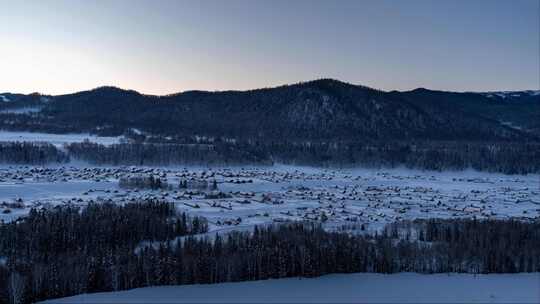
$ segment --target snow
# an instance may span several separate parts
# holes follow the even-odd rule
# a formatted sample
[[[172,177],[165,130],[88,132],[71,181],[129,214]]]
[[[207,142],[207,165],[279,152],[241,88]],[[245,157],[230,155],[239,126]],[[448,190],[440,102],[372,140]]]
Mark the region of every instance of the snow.
[[[41,102],[44,103],[48,103],[50,100],[50,98],[43,96],[41,96],[40,99]]]
[[[391,303],[540,303],[540,273],[474,275],[470,274],[424,274],[406,273],[392,274],[356,273],[354,274],[336,274],[315,278],[293,278],[259,281],[202,285],[164,286],[142,288],[125,291],[86,294],[46,301],[42,303],[245,303]]]
[[[135,128],[131,128],[131,131],[137,135],[141,135],[144,133],[139,129]]]
[[[510,97],[518,98],[524,96],[536,96],[540,95],[540,90],[527,90],[523,91],[501,91],[489,92],[479,93],[489,98],[493,98],[497,96],[503,99]]]
[[[22,198],[26,201],[31,200],[43,200],[46,198],[59,199],[77,197],[82,193],[87,191],[90,189],[96,189],[100,191],[112,190],[117,188],[115,184],[110,182],[104,181],[97,182],[95,181],[86,181],[83,180],[66,183],[56,182],[13,183],[4,183],[0,182],[0,199],[10,200],[11,199]]]
[[[241,168],[237,167],[210,168],[194,167],[187,168],[169,167],[81,167],[69,165],[45,168],[29,166],[10,166],[0,167],[0,204],[21,198],[25,204],[24,208],[5,215],[0,212],[0,219],[11,220],[17,215],[24,215],[31,208],[45,205],[72,204],[84,205],[96,200],[109,201],[120,204],[127,202],[148,199],[158,199],[173,203],[179,211],[207,218],[210,224],[210,233],[249,229],[254,226],[287,221],[320,221],[323,213],[328,219],[324,224],[325,228],[355,230],[363,224],[369,231],[381,229],[385,224],[404,219],[427,218],[485,218],[529,220],[540,218],[540,175],[515,175],[493,174],[470,171],[443,173],[401,169],[386,170],[364,169],[350,169],[344,170],[286,166]],[[163,190],[121,189],[118,185],[119,178],[134,174],[151,174],[165,178],[172,188]],[[178,185],[181,179],[217,181],[218,189],[229,196],[224,198],[206,198],[206,190],[180,189]]]
[[[42,109],[42,107],[22,107],[20,108],[12,108],[8,109],[0,110],[0,113],[4,113],[21,114],[27,114],[40,112]]]
[[[517,130],[522,130],[522,127],[514,125],[514,123],[513,122],[505,121],[500,121],[500,124],[507,127]]]
[[[104,137],[88,134],[61,134],[39,133],[35,132],[13,131],[6,131],[0,130],[0,141],[19,142],[47,142],[57,146],[61,146],[64,144],[83,142],[84,140],[105,145],[110,145],[119,143],[123,137],[119,136],[115,137]]]

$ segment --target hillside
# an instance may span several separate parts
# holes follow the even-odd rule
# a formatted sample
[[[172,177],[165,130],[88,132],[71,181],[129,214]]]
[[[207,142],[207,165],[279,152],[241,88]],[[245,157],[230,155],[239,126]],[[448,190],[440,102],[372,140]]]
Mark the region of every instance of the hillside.
[[[411,140],[525,141],[538,139],[540,132],[540,95],[527,94],[525,101],[490,97],[483,93],[458,93],[434,91],[422,89],[406,92],[386,92],[329,79],[322,79],[291,85],[245,91],[228,91],[218,92],[190,91],[164,96],[154,96],[112,87],[104,87],[72,94],[37,98],[33,95],[18,97],[21,101],[20,106],[39,105],[42,112],[29,114],[2,112],[1,109],[17,107],[17,102],[6,102],[0,105],[0,127],[10,129],[38,130],[57,133],[74,132],[87,132],[118,136],[132,127],[152,134],[182,137],[199,136],[257,140],[264,141],[284,141],[315,142],[320,141]]]

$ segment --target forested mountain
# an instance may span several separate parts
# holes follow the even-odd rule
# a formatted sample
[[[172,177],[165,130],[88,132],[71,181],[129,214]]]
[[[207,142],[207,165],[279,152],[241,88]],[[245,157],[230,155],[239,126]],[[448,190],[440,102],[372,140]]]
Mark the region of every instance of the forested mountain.
[[[523,94],[523,98],[501,98],[497,95],[485,93],[454,93],[419,89],[407,92],[385,92],[362,86],[354,85],[330,79],[321,79],[313,81],[284,86],[246,91],[228,91],[218,92],[190,91],[164,96],[152,96],[113,87],[103,87],[92,90],[57,96],[41,96],[37,95],[19,96],[19,100],[30,99],[44,107],[39,115],[30,115],[7,113],[0,114],[0,127],[6,129],[20,129],[56,132],[89,132],[112,135],[122,134],[132,127],[152,134],[181,137],[194,135],[210,137],[245,140],[313,142],[332,142],[378,140],[431,140],[514,141],[537,140],[540,135],[540,95]],[[13,107],[18,101],[4,103]]]
[[[270,164],[276,162],[295,164],[353,166],[401,166],[437,170],[474,168],[480,170],[514,173],[540,172],[540,94],[536,91],[510,92],[462,93],[418,89],[405,92],[386,92],[330,79],[321,79],[292,85],[244,91],[229,91],[217,92],[191,91],[163,96],[144,95],[135,91],[106,87],[59,96],[2,94],[0,106],[0,129],[35,131],[58,133],[92,133],[100,135],[123,135],[130,139],[128,144],[107,147],[89,144],[72,144],[66,149],[70,156],[97,164],[165,165],[183,163],[210,164]],[[64,152],[45,151],[44,147],[24,146],[26,157],[20,157],[19,146],[3,144],[2,162],[21,163],[31,158],[31,163],[41,163],[56,159],[65,161]]]
[[[9,106],[18,107],[16,106],[21,106],[34,105],[48,103],[54,96],[44,95],[37,93],[32,93],[27,95],[23,94],[4,93],[0,93],[0,106],[4,107]]]
[[[425,89],[416,89],[416,90],[405,92],[391,92],[396,96],[402,97],[410,103],[420,107],[432,115],[440,115],[444,116],[448,113],[474,115],[501,125],[530,134],[540,135],[540,94],[536,94],[537,91],[509,92],[501,93],[459,93],[429,90]]]

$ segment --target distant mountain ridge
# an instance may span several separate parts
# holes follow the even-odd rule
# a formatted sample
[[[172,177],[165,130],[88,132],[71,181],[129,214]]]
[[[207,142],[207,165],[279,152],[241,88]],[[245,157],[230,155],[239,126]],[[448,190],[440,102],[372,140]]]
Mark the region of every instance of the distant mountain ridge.
[[[459,93],[419,89],[403,92],[395,91],[387,92],[330,79],[321,79],[289,85],[243,91],[190,91],[162,96],[146,95],[133,91],[107,86],[65,95],[49,96],[34,94],[26,95],[5,93],[0,95],[0,127],[6,129],[37,130],[51,132],[88,132],[111,135],[118,135],[134,128],[155,135],[186,137],[197,135],[205,137],[269,141],[330,142],[382,140],[534,141],[540,138],[540,91]],[[43,107],[40,112],[26,115],[1,112],[5,109],[36,105]]]

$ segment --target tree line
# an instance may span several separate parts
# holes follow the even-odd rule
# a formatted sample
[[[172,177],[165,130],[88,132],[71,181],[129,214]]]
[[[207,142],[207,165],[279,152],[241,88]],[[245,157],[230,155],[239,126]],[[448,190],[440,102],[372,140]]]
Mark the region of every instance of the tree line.
[[[0,163],[31,164],[42,164],[58,162],[66,162],[72,159],[82,160],[94,165],[205,165],[270,165],[277,163],[331,167],[366,167],[385,168],[404,167],[414,169],[443,171],[473,169],[480,171],[497,172],[511,174],[540,173],[540,144],[535,142],[511,144],[498,142],[489,143],[467,142],[431,141],[347,142],[338,143],[322,142],[261,142],[257,141],[231,142],[217,140],[212,142],[173,143],[124,143],[107,146],[91,142],[73,143],[65,146],[66,153],[52,145],[43,143],[0,143]]]
[[[432,170],[438,171],[474,169],[480,171],[497,172],[509,174],[522,174],[540,172],[540,144],[535,142],[521,143],[438,141],[369,141],[367,142],[326,143],[274,143],[267,145],[262,144],[258,149],[269,151],[274,161],[296,164],[309,165],[349,167],[353,166],[374,167],[404,167],[413,169]]]
[[[232,165],[237,164],[269,164],[268,159],[265,159],[249,150],[232,145],[224,144],[164,144],[166,143],[154,144],[135,143],[129,144],[118,144],[107,146],[94,143],[71,143],[66,147],[71,157],[99,165],[160,165],[193,164],[201,165],[214,164]]]
[[[13,222],[0,224],[0,256],[3,260],[0,264],[0,302],[15,303],[29,303],[41,300],[86,292],[99,291],[109,284],[119,287],[115,282],[118,278],[110,275],[119,275],[124,269],[119,267],[124,264],[133,254],[135,248],[143,241],[162,241],[180,236],[207,232],[208,227],[205,219],[197,217],[189,217],[185,213],[177,214],[172,204],[149,200],[142,203],[132,203],[120,206],[108,203],[98,204],[91,204],[82,209],[72,206],[55,207],[49,210],[31,210],[28,216]]]
[[[298,223],[257,227],[251,232],[237,232],[211,237],[193,236],[208,231],[205,219],[175,213],[173,205],[155,201],[118,205],[107,204],[92,204],[82,210],[70,206],[56,207],[52,210],[32,210],[28,217],[14,222],[0,225],[0,253],[3,259],[0,269],[0,301],[8,303],[25,303],[83,293],[120,290],[157,285],[229,282],[301,276],[312,277],[332,273],[372,272],[385,273],[408,271],[425,273],[444,272],[488,273],[493,272],[529,272],[540,271],[540,222],[456,220],[438,220],[407,222],[387,227],[382,233],[361,235],[325,231],[315,223]]]
[[[224,165],[237,164],[269,165],[276,163],[332,167],[365,167],[388,168],[403,167],[414,169],[442,171],[474,169],[480,171],[497,172],[511,174],[540,173],[540,144],[531,142],[517,144],[501,143],[455,142],[435,142],[431,141],[405,142],[394,141],[386,142],[361,142],[332,143],[322,142],[317,143],[275,142],[266,143],[257,141],[233,142],[216,141],[211,143],[175,144],[122,144],[107,146],[89,143],[76,143],[68,145],[68,150],[73,158],[82,159],[96,165],[159,165],[182,164]]]
[[[42,165],[50,163],[64,163],[69,161],[69,156],[65,153],[55,147],[54,145],[47,143],[17,142],[0,142],[0,163],[15,164],[23,164]]]

